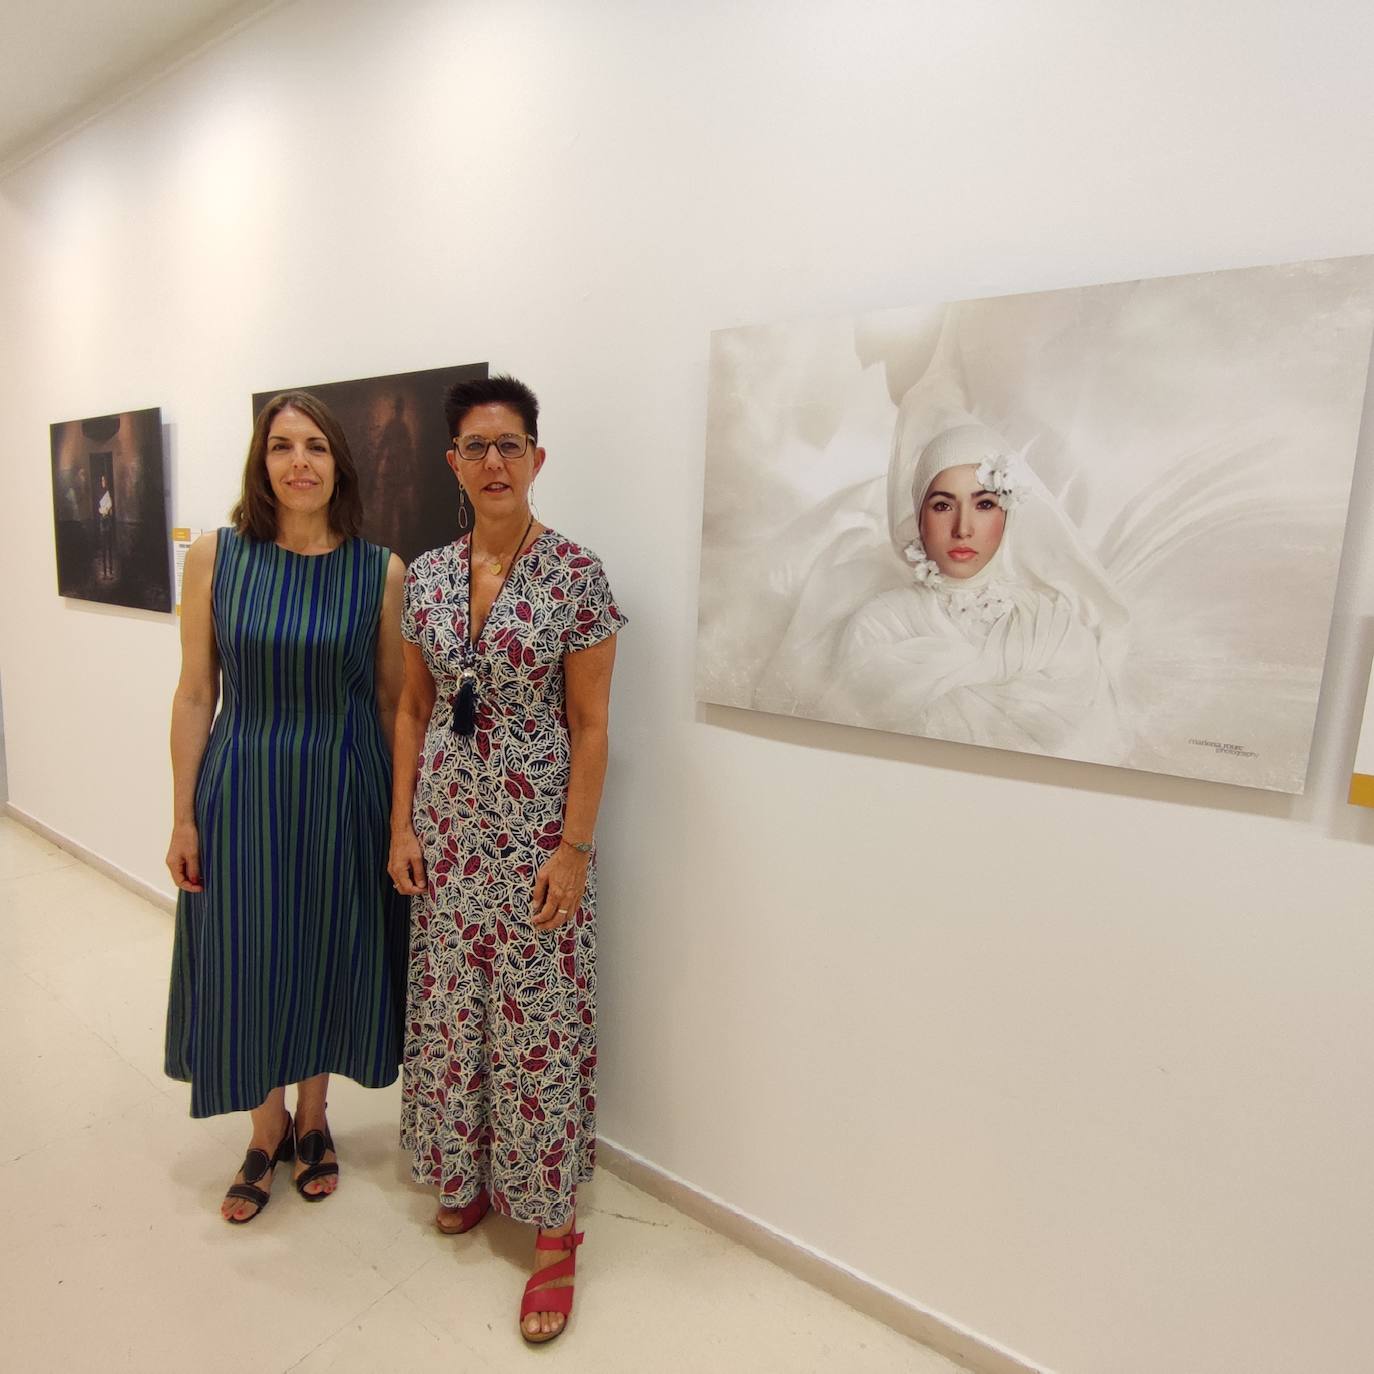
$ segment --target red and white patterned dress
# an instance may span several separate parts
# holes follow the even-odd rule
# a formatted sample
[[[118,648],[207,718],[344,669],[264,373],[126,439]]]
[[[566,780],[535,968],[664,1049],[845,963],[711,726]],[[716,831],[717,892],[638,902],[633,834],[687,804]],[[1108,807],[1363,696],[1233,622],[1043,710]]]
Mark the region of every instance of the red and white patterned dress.
[[[534,876],[560,843],[571,766],[562,659],[613,634],[624,624],[597,556],[548,529],[515,562],[483,628],[477,648],[478,702],[476,732],[464,738],[451,730],[467,625],[469,538],[417,557],[408,574],[402,634],[421,648],[438,691],[419,762],[413,821],[426,863],[427,893],[414,899],[403,1071],[402,1143],[413,1155],[413,1178],[439,1189],[445,1205],[464,1206],[485,1186],[499,1212],[549,1228],[569,1219],[576,1185],[591,1178],[595,1149],[595,857],[589,865],[585,893],[573,918],[555,930],[539,933],[529,921]]]

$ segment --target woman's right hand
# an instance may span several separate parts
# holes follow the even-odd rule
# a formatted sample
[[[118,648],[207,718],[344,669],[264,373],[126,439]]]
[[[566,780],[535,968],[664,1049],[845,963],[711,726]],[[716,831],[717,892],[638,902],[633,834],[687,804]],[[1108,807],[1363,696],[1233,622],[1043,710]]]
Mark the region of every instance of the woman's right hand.
[[[203,891],[199,852],[198,831],[195,823],[188,822],[175,825],[166,859],[166,863],[176,886],[183,891],[198,893]]]
[[[422,849],[412,827],[393,831],[387,870],[397,891],[408,896],[423,894],[426,889],[426,878]]]

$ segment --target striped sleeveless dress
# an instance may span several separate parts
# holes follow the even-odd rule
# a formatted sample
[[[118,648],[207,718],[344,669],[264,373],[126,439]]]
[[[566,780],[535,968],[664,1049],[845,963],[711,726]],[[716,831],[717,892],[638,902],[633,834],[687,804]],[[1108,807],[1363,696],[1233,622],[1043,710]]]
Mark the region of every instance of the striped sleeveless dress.
[[[390,765],[378,718],[374,685],[377,634],[390,552],[355,538],[327,555],[302,555],[220,530],[212,584],[213,622],[221,669],[222,700],[199,771],[195,801],[204,892],[179,894],[166,1035],[166,1073],[192,1084],[192,1117],[255,1108],[275,1087],[325,1072],[341,1073],[368,1087],[383,1087],[397,1078],[408,937],[408,903],[396,894],[385,871],[389,831]]]

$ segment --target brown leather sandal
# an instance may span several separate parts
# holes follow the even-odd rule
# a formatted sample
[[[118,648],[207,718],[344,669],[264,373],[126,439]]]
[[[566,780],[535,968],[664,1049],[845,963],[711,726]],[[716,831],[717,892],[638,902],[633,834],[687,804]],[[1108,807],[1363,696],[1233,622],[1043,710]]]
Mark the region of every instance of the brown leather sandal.
[[[277,1163],[293,1161],[295,1150],[292,1118],[288,1112],[286,1127],[280,1142],[271,1156],[261,1149],[251,1148],[247,1151],[241,1169],[245,1182],[233,1184],[226,1191],[225,1197],[252,1202],[257,1209],[248,1216],[241,1218],[229,1216],[224,1219],[231,1224],[240,1225],[253,1221],[266,1208],[270,1200],[270,1193],[256,1186],[263,1178],[273,1174]]]
[[[306,1185],[322,1178],[339,1176],[338,1162],[323,1163],[324,1154],[336,1148],[327,1125],[323,1130],[316,1129],[296,1138],[295,1149],[300,1161],[308,1166],[294,1181],[294,1185],[299,1194],[308,1202],[319,1202],[330,1195],[329,1191],[307,1192]]]

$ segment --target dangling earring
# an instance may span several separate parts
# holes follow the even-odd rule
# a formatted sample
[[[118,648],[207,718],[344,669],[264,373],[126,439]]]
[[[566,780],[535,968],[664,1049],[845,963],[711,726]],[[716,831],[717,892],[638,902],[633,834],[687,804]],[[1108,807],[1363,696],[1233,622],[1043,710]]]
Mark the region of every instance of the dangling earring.
[[[527,503],[532,519],[539,520],[538,510],[534,498],[534,483],[532,482],[527,492]]]

